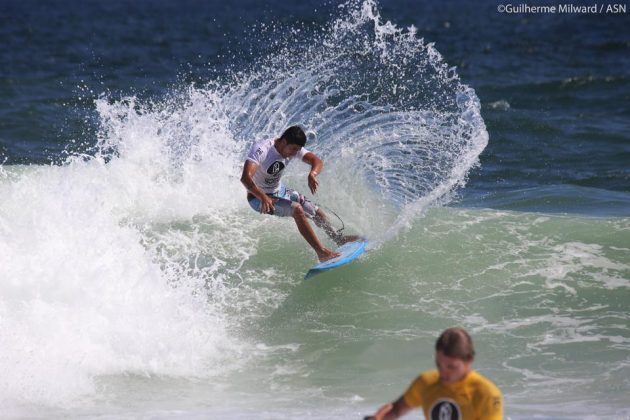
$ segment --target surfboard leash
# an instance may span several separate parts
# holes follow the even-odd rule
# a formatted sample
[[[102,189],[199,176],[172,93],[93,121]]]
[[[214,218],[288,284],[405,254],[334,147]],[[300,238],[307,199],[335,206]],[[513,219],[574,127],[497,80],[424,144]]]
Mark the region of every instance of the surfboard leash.
[[[336,230],[337,235],[341,235],[341,233],[345,228],[345,224],[341,218],[341,217],[338,216],[336,212],[326,206],[321,205],[317,204],[318,206],[323,208],[327,211],[331,213],[339,220],[342,225],[342,227],[341,228]]]

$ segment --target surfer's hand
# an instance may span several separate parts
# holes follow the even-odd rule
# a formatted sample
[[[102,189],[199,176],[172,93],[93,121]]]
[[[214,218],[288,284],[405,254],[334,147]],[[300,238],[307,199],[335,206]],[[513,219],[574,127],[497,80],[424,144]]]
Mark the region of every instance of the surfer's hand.
[[[273,204],[273,200],[269,197],[265,195],[261,201],[261,206],[260,210],[262,214],[272,214],[275,209]]]
[[[316,179],[317,173],[313,171],[311,171],[308,176],[308,185],[310,189],[311,193],[315,194],[318,187],[318,182]]]
[[[389,403],[383,406],[378,410],[376,414],[372,416],[368,416],[364,417],[364,420],[382,420],[386,418],[387,414],[388,414],[392,411],[393,405]]]

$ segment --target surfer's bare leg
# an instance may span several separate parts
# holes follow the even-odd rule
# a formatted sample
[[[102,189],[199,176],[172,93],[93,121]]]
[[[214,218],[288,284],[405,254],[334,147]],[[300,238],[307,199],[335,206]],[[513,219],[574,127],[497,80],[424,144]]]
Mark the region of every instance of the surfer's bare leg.
[[[315,216],[313,220],[318,227],[324,230],[324,231],[333,241],[337,242],[337,240],[341,235],[337,234],[337,233],[330,223],[324,212],[320,209],[318,209]]]
[[[359,236],[351,235],[347,235],[345,236],[335,230],[330,223],[325,213],[324,213],[321,208],[316,211],[316,214],[313,220],[318,227],[324,230],[325,233],[339,246],[349,242],[355,241],[361,238]]]
[[[303,208],[299,205],[295,205],[293,208],[293,216],[299,231],[312,248],[314,249],[317,254],[319,261],[323,262],[336,257],[341,254],[334,252],[323,246],[317,237],[313,229],[309,223]]]

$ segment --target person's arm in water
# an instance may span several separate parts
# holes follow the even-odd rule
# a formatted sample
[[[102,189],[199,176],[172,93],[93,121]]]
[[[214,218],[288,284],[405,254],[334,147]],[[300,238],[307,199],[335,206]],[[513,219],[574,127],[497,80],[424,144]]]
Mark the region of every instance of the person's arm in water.
[[[318,187],[318,182],[316,178],[321,172],[324,165],[322,160],[312,152],[309,152],[304,155],[302,161],[312,166],[308,176],[308,183],[310,190],[314,195]]]
[[[408,413],[412,409],[407,404],[402,396],[393,403],[388,403],[383,406],[372,416],[366,416],[363,420],[390,420],[397,419],[403,416]]]
[[[272,199],[263,192],[253,181],[253,177],[258,167],[257,164],[249,160],[248,159],[245,163],[242,174],[241,181],[247,190],[261,201],[261,213],[269,213],[273,211],[274,207]]]

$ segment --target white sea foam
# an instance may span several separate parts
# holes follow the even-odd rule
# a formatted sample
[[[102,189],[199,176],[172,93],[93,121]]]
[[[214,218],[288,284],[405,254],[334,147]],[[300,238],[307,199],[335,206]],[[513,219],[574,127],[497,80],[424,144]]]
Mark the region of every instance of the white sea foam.
[[[624,273],[630,272],[630,266],[622,262],[613,261],[605,256],[603,246],[598,244],[589,244],[578,242],[569,242],[554,246],[546,266],[530,272],[542,276],[546,279],[546,286],[551,288],[561,287],[575,295],[575,287],[569,286],[568,281],[587,278],[593,282],[595,287],[599,285],[610,289],[626,287],[630,287],[630,280],[624,277]]]
[[[212,124],[192,123],[194,143],[183,157],[169,143],[187,130],[182,124],[208,116],[212,101],[193,97],[189,106],[180,115],[164,112],[140,114],[133,110],[133,101],[110,104],[103,98],[97,105],[104,128],[101,132],[102,149],[115,147],[116,157],[102,156],[86,160],[74,158],[61,167],[15,168],[16,174],[6,175],[0,184],[0,249],[3,253],[0,268],[0,367],[6,380],[0,381],[0,397],[4,403],[29,402],[57,405],[74,404],[79,396],[96,393],[95,376],[128,373],[203,377],[224,371],[221,363],[238,355],[238,343],[227,334],[225,318],[221,310],[221,278],[226,264],[238,265],[253,252],[253,239],[243,236],[246,226],[232,232],[238,222],[222,216],[237,202],[230,190],[239,187],[234,175],[234,153],[226,155],[235,145],[221,128],[221,120],[215,117]],[[187,220],[199,213],[216,222],[217,231],[188,238],[175,231],[160,232],[146,226],[167,221]],[[183,265],[177,249],[185,250],[185,262],[207,252],[214,263]],[[235,252],[226,249],[231,245],[238,248]]]

